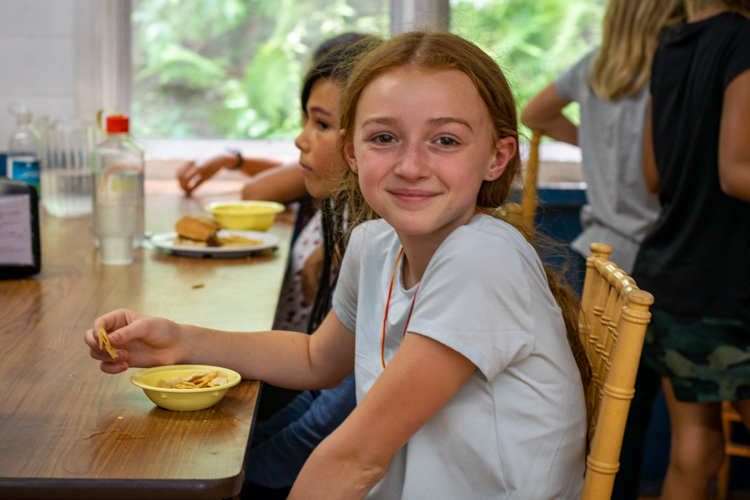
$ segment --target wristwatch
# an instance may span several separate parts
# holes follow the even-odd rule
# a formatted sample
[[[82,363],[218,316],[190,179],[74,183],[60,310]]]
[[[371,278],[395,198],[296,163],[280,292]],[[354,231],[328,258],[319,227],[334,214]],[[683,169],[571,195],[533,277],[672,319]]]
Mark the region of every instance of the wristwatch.
[[[236,170],[240,169],[243,165],[244,161],[243,157],[240,151],[236,149],[232,148],[227,148],[228,151],[237,155],[238,160],[236,165],[232,167],[229,168],[229,170]]]

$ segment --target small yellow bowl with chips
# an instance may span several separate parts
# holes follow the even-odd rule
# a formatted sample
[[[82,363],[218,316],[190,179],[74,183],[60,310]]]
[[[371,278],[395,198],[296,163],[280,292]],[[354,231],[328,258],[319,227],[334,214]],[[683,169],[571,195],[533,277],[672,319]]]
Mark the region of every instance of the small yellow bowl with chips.
[[[194,411],[206,409],[218,403],[230,388],[240,383],[241,377],[237,372],[224,368],[206,365],[168,365],[141,370],[131,375],[131,382],[142,389],[151,401],[158,406],[168,410],[179,411]]]
[[[204,208],[208,212],[212,213],[215,219],[223,229],[236,230],[243,230],[266,231],[273,225],[276,215],[284,211],[286,207],[279,203],[267,201],[243,200],[238,201],[215,202],[207,204]]]

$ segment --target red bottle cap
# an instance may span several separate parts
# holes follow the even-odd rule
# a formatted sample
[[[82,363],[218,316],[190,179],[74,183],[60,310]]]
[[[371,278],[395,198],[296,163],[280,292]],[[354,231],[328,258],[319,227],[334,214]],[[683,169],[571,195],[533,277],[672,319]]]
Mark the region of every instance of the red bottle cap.
[[[106,117],[106,133],[129,133],[129,118],[124,115],[111,115]]]

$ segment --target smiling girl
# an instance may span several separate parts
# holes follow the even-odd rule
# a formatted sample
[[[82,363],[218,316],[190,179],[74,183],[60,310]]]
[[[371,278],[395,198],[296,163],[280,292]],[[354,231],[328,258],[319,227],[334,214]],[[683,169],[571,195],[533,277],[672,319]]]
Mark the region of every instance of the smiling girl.
[[[358,405],[342,425],[316,448],[299,474],[289,499],[394,499],[579,498],[583,482],[586,422],[584,388],[587,372],[578,338],[573,296],[548,273],[530,241],[499,211],[520,168],[515,102],[501,70],[487,55],[469,42],[450,34],[406,33],[370,53],[358,65],[342,95],[340,147],[350,167],[345,183],[351,234],[333,299],[333,308],[312,336],[283,332],[234,333],[203,329],[117,310],[95,321],[104,325],[119,353],[115,361],[100,350],[90,330],[85,339],[106,373],[117,373],[131,366],[177,363],[208,363],[234,368],[244,376],[291,388],[331,387],[355,369]],[[376,212],[383,220],[362,222]]]
[[[582,378],[589,378],[578,342],[570,291],[559,286],[525,236],[495,209],[503,203],[520,168],[516,112],[510,89],[500,69],[485,53],[465,40],[449,34],[410,33],[395,38],[363,59],[350,79],[342,99],[342,148],[351,169],[347,178],[352,234],[334,298],[335,319],[355,334],[355,366],[358,406],[342,426],[316,449],[296,482],[291,495],[329,490],[342,477],[359,470],[363,490],[376,483],[367,498],[579,498],[583,478],[585,438],[585,413]],[[356,224],[372,210],[384,220]]]

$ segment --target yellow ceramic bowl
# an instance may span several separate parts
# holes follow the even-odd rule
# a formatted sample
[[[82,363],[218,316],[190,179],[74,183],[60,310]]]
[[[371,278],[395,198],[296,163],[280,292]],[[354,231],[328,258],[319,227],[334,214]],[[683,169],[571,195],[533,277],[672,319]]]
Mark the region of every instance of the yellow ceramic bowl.
[[[224,368],[206,365],[168,365],[141,370],[131,375],[131,382],[142,389],[152,402],[165,409],[177,411],[195,411],[205,409],[219,402],[224,396],[229,388],[235,386],[241,381],[241,377],[237,372]],[[228,383],[217,387],[210,387],[195,389],[180,389],[158,388],[159,380],[171,381],[179,377],[186,378],[195,373],[217,370],[225,372],[228,376]]]
[[[243,201],[219,202],[210,203],[204,207],[205,210],[212,213],[215,219],[223,229],[238,230],[245,230],[266,231],[271,227],[277,214],[285,210],[284,205],[275,202],[263,201],[241,200]]]

